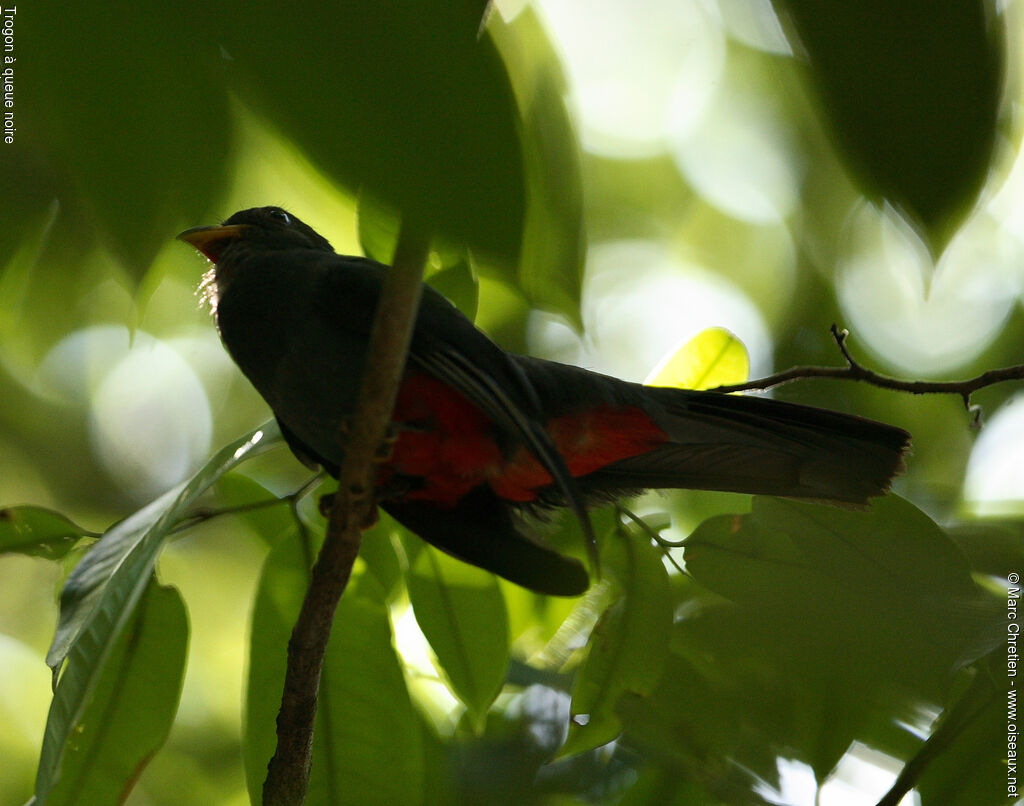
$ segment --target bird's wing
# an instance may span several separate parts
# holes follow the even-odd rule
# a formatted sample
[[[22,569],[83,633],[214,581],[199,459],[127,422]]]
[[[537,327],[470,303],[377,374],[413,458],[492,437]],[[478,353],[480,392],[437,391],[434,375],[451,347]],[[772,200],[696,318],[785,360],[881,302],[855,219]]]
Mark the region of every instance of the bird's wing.
[[[595,573],[599,568],[596,540],[581,494],[564,460],[547,431],[539,401],[528,377],[518,364],[437,291],[425,285],[410,349],[410,362],[460,392],[483,412],[504,433],[523,442],[564,493],[566,503],[579,520],[587,543],[587,548]],[[368,334],[380,292],[385,267],[368,259],[333,257],[325,276],[325,292],[320,295],[321,309],[342,327]],[[338,317],[339,308],[346,312],[343,318]]]

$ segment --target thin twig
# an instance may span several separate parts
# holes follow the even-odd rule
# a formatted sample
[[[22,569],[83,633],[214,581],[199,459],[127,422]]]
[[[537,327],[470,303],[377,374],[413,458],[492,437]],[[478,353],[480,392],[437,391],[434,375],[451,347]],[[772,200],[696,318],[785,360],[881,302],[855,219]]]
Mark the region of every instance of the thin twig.
[[[685,546],[685,540],[677,541],[671,541],[661,536],[659,532],[652,527],[642,518],[620,504],[617,508],[646,534],[651,540],[664,547],[671,548],[679,548]]]
[[[357,403],[343,436],[345,452],[338,474],[339,486],[329,518],[325,541],[312,572],[310,584],[288,646],[288,660],[282,702],[277,721],[277,749],[270,763],[263,791],[264,806],[297,806],[304,801],[308,785],[317,694],[324,656],[336,607],[347,584],[359,547],[362,529],[376,515],[372,472],[376,455],[385,438],[400,378],[404,367],[421,290],[421,280],[429,243],[422,229],[403,221],[393,263],[385,278],[368,345],[366,365]]]
[[[171,534],[176,534],[187,530],[201,523],[226,515],[241,514],[287,504],[292,508],[295,519],[299,522],[298,514],[295,510],[295,505],[299,501],[322,480],[325,474],[321,472],[314,475],[293,492],[281,497],[268,498],[246,503],[224,507],[200,507],[193,509],[186,514],[183,520],[174,526],[171,530]]]
[[[670,549],[684,546],[686,541],[671,541],[663,538],[657,530],[652,527],[642,518],[624,506],[619,504],[617,508],[621,515],[625,515],[648,537],[661,549],[665,558],[684,576],[690,576],[686,570],[679,564],[671,554]]]
[[[907,381],[878,373],[863,366],[852,357],[846,345],[849,332],[833,324],[831,328],[832,335],[846,363],[845,367],[799,366],[755,380],[740,384],[720,386],[710,391],[725,393],[752,390],[765,390],[798,380],[813,378],[827,378],[860,381],[882,388],[914,394],[955,394],[961,397],[969,410],[971,395],[980,389],[994,384],[1012,380],[1024,380],[1024,364],[991,370],[966,380],[954,381]]]

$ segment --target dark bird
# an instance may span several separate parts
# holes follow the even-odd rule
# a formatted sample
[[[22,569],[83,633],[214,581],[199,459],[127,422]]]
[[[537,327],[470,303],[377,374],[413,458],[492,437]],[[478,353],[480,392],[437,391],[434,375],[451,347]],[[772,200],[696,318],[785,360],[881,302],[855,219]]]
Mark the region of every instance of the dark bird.
[[[379,506],[421,538],[456,557],[541,593],[576,596],[590,583],[582,563],[554,552],[529,533],[531,517],[553,507],[605,501],[626,493],[651,488],[709,489],[860,505],[883,492],[902,467],[910,436],[901,429],[855,416],[763,398],[644,386],[568,365],[510,353],[500,348],[439,293],[425,286],[393,418],[396,439],[376,478]],[[271,407],[293,452],[308,464],[319,464],[335,476],[344,452],[338,435],[356,400],[374,311],[387,267],[366,258],[337,255],[327,240],[289,213],[275,206],[238,211],[220,226],[192,228],[178,235],[214,263],[204,282],[224,345],[240,368]]]

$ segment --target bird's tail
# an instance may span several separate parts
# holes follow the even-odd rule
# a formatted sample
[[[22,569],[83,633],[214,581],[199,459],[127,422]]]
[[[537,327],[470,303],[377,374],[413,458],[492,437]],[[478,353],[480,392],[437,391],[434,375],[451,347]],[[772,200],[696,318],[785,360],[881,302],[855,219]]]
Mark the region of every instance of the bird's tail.
[[[861,504],[887,490],[893,476],[903,469],[903,458],[909,446],[909,434],[901,429],[851,415],[763,398],[662,388],[643,388],[644,409],[670,440],[650,452],[623,459],[579,479],[582,491],[594,495],[613,495],[616,491],[661,488],[705,489],[791,497],[840,503]]]

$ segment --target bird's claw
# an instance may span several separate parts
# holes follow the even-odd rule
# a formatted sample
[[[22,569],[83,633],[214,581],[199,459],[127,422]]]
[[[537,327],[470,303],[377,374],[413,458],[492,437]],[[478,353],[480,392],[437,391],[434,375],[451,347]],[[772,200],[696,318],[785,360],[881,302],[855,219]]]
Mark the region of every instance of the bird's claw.
[[[379,519],[376,502],[372,500],[360,525],[361,530],[366,530],[375,526]],[[356,504],[374,495],[361,485],[355,484],[349,488],[348,499],[350,504]],[[337,493],[328,493],[321,496],[318,502],[318,510],[323,517],[329,518],[334,505]]]
[[[394,446],[399,437],[399,429],[394,422],[390,422],[380,443],[376,449],[372,461],[376,464],[385,464],[391,459]],[[347,444],[351,430],[352,414],[342,417],[338,427],[338,441],[343,447]]]
[[[398,429],[393,421],[388,425],[384,435],[374,454],[373,463],[380,465],[386,464],[392,459],[394,447],[398,440],[399,436]]]

